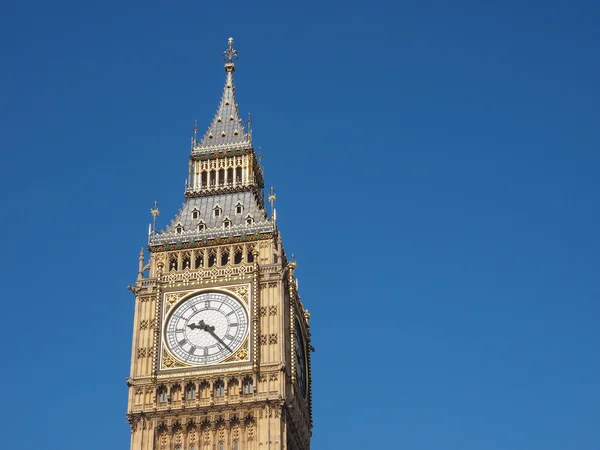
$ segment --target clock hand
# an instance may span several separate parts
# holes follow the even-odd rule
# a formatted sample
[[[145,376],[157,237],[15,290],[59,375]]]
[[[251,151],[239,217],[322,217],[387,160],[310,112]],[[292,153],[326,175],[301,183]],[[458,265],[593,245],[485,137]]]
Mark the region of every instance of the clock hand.
[[[231,352],[233,353],[233,351],[222,339],[218,337],[214,331],[215,327],[206,325],[204,329],[204,330],[208,332],[219,342],[226,348]]]

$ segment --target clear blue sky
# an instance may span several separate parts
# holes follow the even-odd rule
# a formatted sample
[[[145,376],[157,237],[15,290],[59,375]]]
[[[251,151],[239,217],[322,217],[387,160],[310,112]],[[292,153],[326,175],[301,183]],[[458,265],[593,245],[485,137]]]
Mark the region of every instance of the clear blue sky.
[[[217,107],[224,79],[221,56],[231,35],[240,54],[235,80],[241,113],[253,113],[255,145],[263,147],[267,184],[277,187],[279,220],[287,252],[296,254],[302,297],[313,316],[314,449],[503,450],[596,450],[600,449],[599,204],[600,5],[593,1],[477,1],[361,2],[343,1],[107,2],[57,1],[4,1],[0,13],[0,170],[2,257],[2,404],[0,426],[6,449],[37,441],[50,450],[129,448],[129,429],[125,417],[134,297],[124,288],[135,280],[139,248],[145,245],[151,202],[159,201],[163,226],[181,206],[193,119],[204,130]]]

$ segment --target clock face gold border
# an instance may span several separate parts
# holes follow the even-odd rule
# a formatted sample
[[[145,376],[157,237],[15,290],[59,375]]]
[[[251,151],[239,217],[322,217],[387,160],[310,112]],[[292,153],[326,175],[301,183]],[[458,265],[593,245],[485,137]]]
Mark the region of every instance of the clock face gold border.
[[[227,288],[209,288],[185,292],[180,296],[175,293],[165,293],[164,302],[169,304],[163,315],[161,354],[162,366],[171,369],[186,367],[199,369],[213,367],[217,365],[247,361],[250,353],[249,337],[251,324],[249,308],[245,300]],[[170,303],[171,295],[177,295],[177,301]],[[173,321],[176,316],[180,332],[175,332],[178,328]],[[184,351],[193,353],[185,358],[180,355],[188,355]],[[247,293],[247,287],[243,286],[242,291]],[[175,364],[163,364],[172,360]],[[241,290],[236,285],[233,289]],[[229,334],[232,329],[236,334]],[[211,325],[209,318],[215,323]],[[192,351],[192,346],[197,346]],[[170,333],[169,327],[173,328]],[[178,349],[179,342],[182,342]]]

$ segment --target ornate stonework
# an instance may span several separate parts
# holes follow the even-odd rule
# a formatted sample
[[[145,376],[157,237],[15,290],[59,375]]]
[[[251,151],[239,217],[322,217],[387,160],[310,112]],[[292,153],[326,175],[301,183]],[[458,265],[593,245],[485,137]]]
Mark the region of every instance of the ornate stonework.
[[[131,450],[228,450],[309,450],[312,424],[309,315],[299,298],[294,272],[296,264],[288,261],[275,220],[274,191],[269,194],[270,213],[265,209],[264,183],[261,164],[252,144],[250,122],[244,124],[239,116],[235,99],[233,77],[237,54],[230,41],[225,56],[226,81],[220,105],[206,133],[200,139],[195,124],[185,195],[185,202],[176,216],[163,231],[157,231],[155,222],[160,210],[156,204],[151,209],[153,219],[148,248],[150,256],[146,263],[144,250],[138,258],[138,277],[135,285],[129,287],[136,297],[131,368],[127,383],[129,394],[127,418],[131,429]],[[211,360],[207,357],[217,351],[220,356]]]

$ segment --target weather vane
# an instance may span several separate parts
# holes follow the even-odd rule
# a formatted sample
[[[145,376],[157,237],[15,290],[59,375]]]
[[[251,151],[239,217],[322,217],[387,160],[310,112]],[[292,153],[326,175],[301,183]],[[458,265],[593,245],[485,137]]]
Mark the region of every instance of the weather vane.
[[[228,40],[228,43],[229,47],[223,52],[222,56],[224,57],[224,61],[228,64],[233,64],[233,59],[239,59],[237,51],[233,48],[233,39],[231,36]]]

